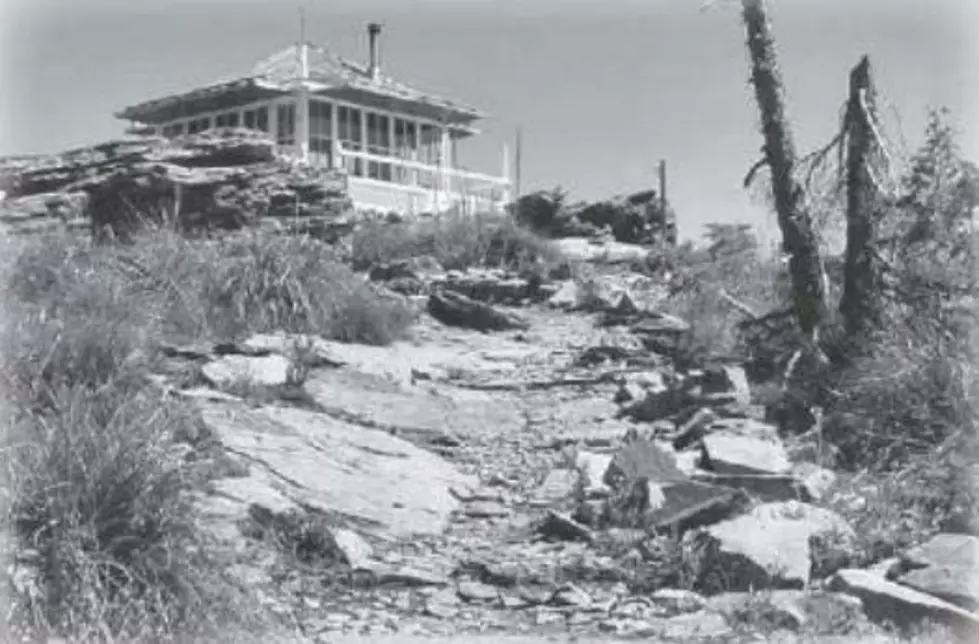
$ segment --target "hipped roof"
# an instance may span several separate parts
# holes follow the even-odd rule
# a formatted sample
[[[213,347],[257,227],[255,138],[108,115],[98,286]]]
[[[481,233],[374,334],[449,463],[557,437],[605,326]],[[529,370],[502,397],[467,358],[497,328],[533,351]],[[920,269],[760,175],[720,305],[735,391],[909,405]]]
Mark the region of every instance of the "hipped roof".
[[[312,94],[332,95],[359,103],[363,103],[463,126],[487,115],[482,112],[451,99],[436,96],[416,89],[383,75],[373,78],[367,66],[344,59],[324,47],[306,44],[308,75],[303,79],[299,45],[293,45],[257,63],[248,74],[217,81],[203,87],[126,107],[115,115],[119,118],[155,124],[208,111],[227,109],[239,104],[269,98],[298,90],[303,86]]]

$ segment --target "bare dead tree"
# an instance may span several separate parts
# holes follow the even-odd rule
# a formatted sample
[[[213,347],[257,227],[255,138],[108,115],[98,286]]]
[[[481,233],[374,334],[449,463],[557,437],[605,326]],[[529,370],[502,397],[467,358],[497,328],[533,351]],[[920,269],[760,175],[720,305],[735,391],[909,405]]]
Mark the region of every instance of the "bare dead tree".
[[[794,176],[795,154],[784,106],[784,92],[778,70],[773,38],[763,0],[742,0],[742,15],[747,34],[747,45],[751,60],[751,79],[759,109],[764,140],[764,164],[769,167],[775,208],[783,240],[782,249],[788,254],[790,279],[792,286],[792,307],[795,318],[803,334],[815,344],[818,340],[818,330],[827,313],[825,280],[817,242],[810,218],[804,206],[803,189]]]
[[[839,307],[848,339],[858,340],[880,324],[879,268],[874,247],[876,210],[881,195],[871,170],[871,154],[880,144],[874,128],[873,99],[869,58],[864,55],[850,73],[849,100],[846,114],[847,140],[846,182],[847,200],[846,214],[847,236],[845,259],[844,288]]]

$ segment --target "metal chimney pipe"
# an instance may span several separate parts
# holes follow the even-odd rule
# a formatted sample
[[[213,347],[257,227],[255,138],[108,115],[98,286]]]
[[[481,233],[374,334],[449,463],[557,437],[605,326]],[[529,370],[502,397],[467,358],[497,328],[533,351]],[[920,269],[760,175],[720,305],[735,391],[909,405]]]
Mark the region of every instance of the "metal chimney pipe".
[[[381,25],[377,23],[368,23],[369,49],[369,73],[372,79],[377,80],[380,70],[380,62],[379,41],[381,29]]]

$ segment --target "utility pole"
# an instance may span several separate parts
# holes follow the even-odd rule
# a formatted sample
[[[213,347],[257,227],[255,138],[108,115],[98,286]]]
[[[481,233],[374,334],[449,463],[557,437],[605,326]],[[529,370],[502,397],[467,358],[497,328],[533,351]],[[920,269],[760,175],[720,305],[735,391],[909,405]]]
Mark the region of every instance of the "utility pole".
[[[515,146],[514,173],[514,204],[521,198],[521,182],[522,138],[522,131],[519,125],[516,129]]]

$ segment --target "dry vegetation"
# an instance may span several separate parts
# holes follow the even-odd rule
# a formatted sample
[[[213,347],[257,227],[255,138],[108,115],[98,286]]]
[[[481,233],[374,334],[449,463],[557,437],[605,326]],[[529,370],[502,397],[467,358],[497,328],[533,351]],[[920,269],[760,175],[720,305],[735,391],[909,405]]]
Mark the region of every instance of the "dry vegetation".
[[[27,545],[43,572],[30,605],[15,605],[15,617],[37,628],[72,634],[77,641],[106,638],[109,633],[126,641],[162,641],[167,634],[198,631],[209,639],[228,621],[249,629],[249,599],[237,595],[193,522],[186,495],[199,474],[172,448],[175,438],[195,435],[195,420],[186,407],[164,397],[148,379],[160,343],[233,339],[251,332],[285,329],[349,341],[383,344],[406,333],[414,314],[401,302],[381,295],[344,265],[333,260],[331,248],[310,239],[242,237],[215,241],[189,241],[158,232],[127,246],[98,246],[66,237],[39,239],[3,253],[6,315],[3,321],[5,467],[10,493],[3,522],[5,533]],[[236,614],[222,615],[222,606]]]
[[[491,214],[467,214],[451,212],[445,214],[413,222],[391,224],[379,221],[360,227],[353,236],[350,261],[355,269],[363,270],[376,263],[419,257],[425,255],[433,257],[447,270],[456,270],[471,267],[502,267],[519,271],[552,268],[562,260],[541,237],[520,226],[510,217]]]

